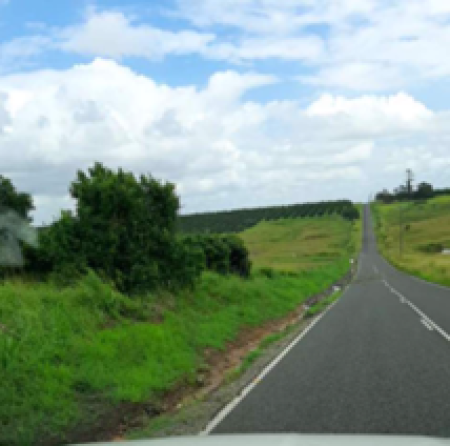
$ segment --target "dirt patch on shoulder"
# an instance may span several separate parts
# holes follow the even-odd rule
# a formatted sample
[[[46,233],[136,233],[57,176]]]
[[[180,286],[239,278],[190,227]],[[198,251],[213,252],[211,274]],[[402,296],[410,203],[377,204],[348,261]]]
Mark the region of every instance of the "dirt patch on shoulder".
[[[265,337],[271,334],[282,332],[288,327],[298,322],[303,315],[306,307],[302,304],[293,312],[283,319],[275,321],[271,321],[259,327],[252,329],[245,329],[236,340],[228,344],[224,352],[220,352],[213,350],[205,351],[205,360],[209,366],[209,370],[203,383],[203,387],[196,396],[199,397],[205,395],[219,387],[223,382],[228,373],[238,367],[249,353],[257,348]]]

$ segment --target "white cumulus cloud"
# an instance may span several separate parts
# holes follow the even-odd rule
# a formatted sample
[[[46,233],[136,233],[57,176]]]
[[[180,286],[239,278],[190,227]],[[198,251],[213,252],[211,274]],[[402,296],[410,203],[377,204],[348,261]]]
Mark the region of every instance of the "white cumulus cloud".
[[[169,53],[178,55],[201,52],[204,47],[215,38],[213,34],[207,33],[201,33],[189,30],[184,30],[175,32],[164,30],[145,24],[137,24],[120,12],[106,11],[101,12],[89,11],[85,21],[78,25],[62,30],[59,36],[61,40],[60,48],[64,50],[87,55],[110,57],[119,59],[125,56],[145,57],[151,59],[160,59]]]
[[[157,82],[111,60],[97,59],[91,63],[75,66],[66,70],[46,70],[0,77],[0,154],[2,173],[10,177],[22,189],[29,190],[37,199],[36,221],[50,221],[60,209],[71,205],[67,195],[68,185],[74,178],[77,169],[85,169],[97,160],[114,168],[120,166],[138,173],[150,173],[159,178],[175,182],[183,204],[183,212],[268,204],[277,204],[339,198],[364,199],[371,189],[398,184],[406,163],[413,163],[430,181],[437,179],[448,162],[449,114],[433,112],[405,92],[389,96],[364,96],[349,98],[324,94],[306,107],[295,101],[276,101],[257,103],[244,99],[249,90],[277,82],[275,77],[251,72],[242,74],[232,71],[216,72],[203,89],[194,86],[172,87]]]
[[[394,95],[386,97],[381,97],[365,95],[352,99],[340,96],[334,96],[330,94],[324,94],[307,108],[307,113],[312,116],[349,115],[357,115],[360,119],[373,120],[379,119],[384,117],[406,123],[415,123],[422,122],[433,116],[433,113],[422,104],[407,94],[403,93],[399,93]]]

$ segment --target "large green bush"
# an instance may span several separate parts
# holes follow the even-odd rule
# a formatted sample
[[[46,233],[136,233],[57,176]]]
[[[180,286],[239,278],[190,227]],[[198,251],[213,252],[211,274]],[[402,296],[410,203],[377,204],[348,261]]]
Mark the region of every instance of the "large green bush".
[[[246,278],[250,275],[251,265],[249,258],[249,252],[241,239],[235,235],[198,235],[194,236],[187,236],[183,239],[184,244],[195,250],[199,250],[203,253],[204,261],[204,265],[206,269],[217,272],[221,274],[236,274]]]
[[[142,175],[138,178],[120,168],[116,173],[97,162],[87,173],[80,171],[70,188],[71,195],[76,201],[76,213],[63,212],[60,219],[40,232],[40,248],[29,255],[28,270],[37,273],[50,273],[62,283],[69,283],[78,278],[89,267],[105,278],[111,280],[119,290],[126,292],[140,292],[161,287],[174,288],[193,284],[202,270],[202,259],[197,252],[178,240],[176,236],[176,222],[179,201],[173,184],[160,182],[149,176]]]

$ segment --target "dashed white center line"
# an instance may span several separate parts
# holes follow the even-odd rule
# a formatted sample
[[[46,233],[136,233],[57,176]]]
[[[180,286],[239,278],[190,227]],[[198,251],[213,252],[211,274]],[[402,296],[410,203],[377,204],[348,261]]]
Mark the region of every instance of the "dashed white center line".
[[[446,332],[417,307],[398,291],[393,288],[386,280],[382,280],[388,289],[389,288],[391,292],[399,297],[401,303],[405,303],[414,311],[419,315],[421,319],[421,323],[425,326],[430,330],[434,330],[440,334],[443,338],[450,342],[450,335]]]
[[[373,269],[376,275],[377,274],[379,273],[378,269],[374,264]]]
[[[426,320],[422,319],[421,322],[429,331],[432,331],[433,329],[434,328],[430,325],[429,324]]]
[[[450,335],[447,333],[440,327],[435,323],[419,309],[413,304],[410,302],[406,300],[408,305],[418,314],[430,324],[433,328],[435,330],[443,337],[448,341],[450,342]]]
[[[405,299],[403,295],[393,288],[391,288],[392,293],[396,295],[398,298],[399,296],[400,301],[403,303],[405,303]]]

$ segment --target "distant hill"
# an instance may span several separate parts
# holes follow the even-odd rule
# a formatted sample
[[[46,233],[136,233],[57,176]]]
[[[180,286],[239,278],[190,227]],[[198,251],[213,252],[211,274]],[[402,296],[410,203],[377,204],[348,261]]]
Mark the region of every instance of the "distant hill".
[[[181,232],[188,233],[227,233],[240,232],[264,220],[275,220],[289,218],[295,218],[316,217],[326,215],[338,214],[346,217],[357,211],[353,203],[348,200],[339,200],[335,201],[325,201],[313,203],[306,203],[281,206],[240,209],[225,211],[192,214],[179,216],[178,222],[178,226]]]

